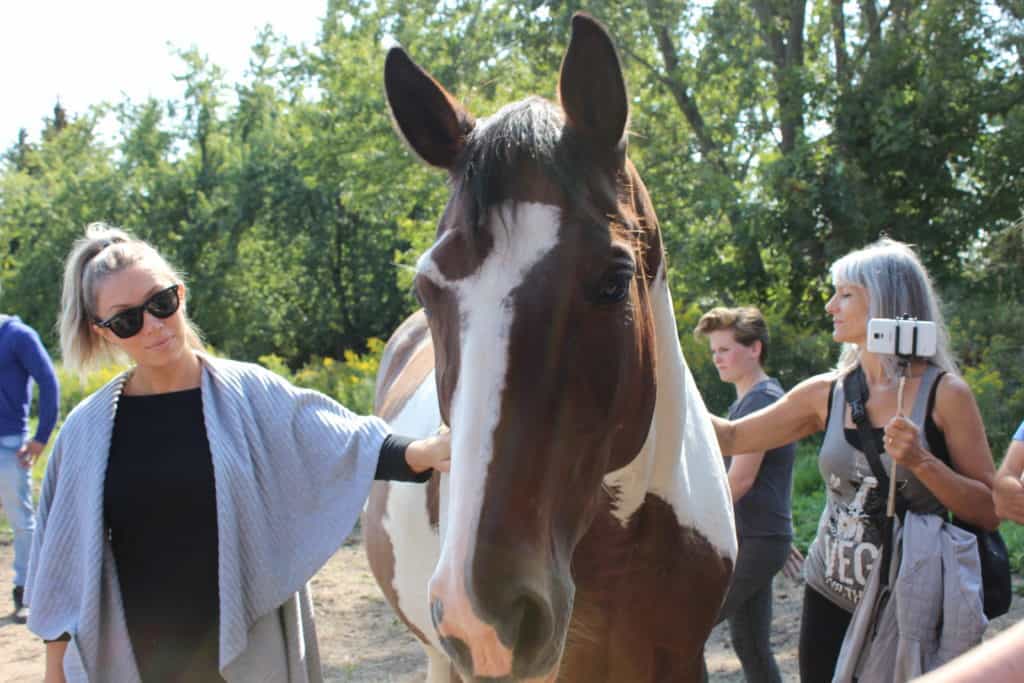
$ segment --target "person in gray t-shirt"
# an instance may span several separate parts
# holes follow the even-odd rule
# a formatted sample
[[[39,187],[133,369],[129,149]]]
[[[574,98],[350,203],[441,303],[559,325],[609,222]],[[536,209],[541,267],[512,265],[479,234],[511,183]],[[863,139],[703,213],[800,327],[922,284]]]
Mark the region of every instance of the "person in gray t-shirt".
[[[784,567],[793,537],[791,518],[792,469],[795,457],[795,445],[790,443],[766,452],[751,452],[724,459],[734,505],[739,551],[730,589],[719,615],[719,621],[728,620],[733,645],[741,663],[746,681],[774,683],[782,681],[770,644],[772,609],[772,583],[774,575]],[[714,363],[722,380],[734,385],[738,396],[728,413],[729,420],[738,419],[772,404],[785,394],[779,382],[765,373],[764,364],[768,350],[769,335],[763,316],[756,307],[716,308],[701,317],[695,333],[708,338]]]

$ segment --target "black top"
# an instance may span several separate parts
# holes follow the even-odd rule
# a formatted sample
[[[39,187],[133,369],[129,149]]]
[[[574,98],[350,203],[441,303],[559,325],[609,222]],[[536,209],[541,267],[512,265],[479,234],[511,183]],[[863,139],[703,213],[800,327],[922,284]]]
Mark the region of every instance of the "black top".
[[[203,419],[201,390],[197,389],[149,396],[121,396],[115,418],[104,491],[104,513],[116,563],[128,633],[142,680],[147,683],[223,681],[218,672],[219,615],[217,550],[218,544],[216,501],[212,458]]]
[[[223,681],[218,672],[219,636],[218,539],[214,469],[203,416],[201,389],[144,396],[121,396],[115,417],[104,490],[104,516],[115,560],[128,632],[143,683]],[[425,482],[433,472],[414,473],[405,462],[405,451],[411,440],[391,435],[382,443],[375,478]]]
[[[791,512],[792,474],[796,452],[795,443],[790,443],[766,452],[754,481],[749,490],[734,506],[737,535],[741,538],[754,537],[791,539],[793,535]],[[735,420],[772,404],[785,394],[777,379],[767,378],[754,386],[740,399],[732,405],[728,414],[728,419]],[[733,458],[725,458],[726,470],[732,466]]]

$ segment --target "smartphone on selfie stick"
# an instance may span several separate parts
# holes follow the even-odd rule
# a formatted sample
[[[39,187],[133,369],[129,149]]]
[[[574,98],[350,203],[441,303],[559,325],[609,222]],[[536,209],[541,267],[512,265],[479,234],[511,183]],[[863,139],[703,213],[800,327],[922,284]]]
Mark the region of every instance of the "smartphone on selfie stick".
[[[902,316],[896,319],[875,318],[868,321],[867,350],[873,353],[884,355],[895,355],[898,359],[900,374],[897,401],[897,414],[903,417],[903,392],[911,360],[929,358],[935,355],[937,347],[937,332],[935,322],[923,321],[907,316]],[[887,509],[887,516],[892,517],[895,513],[896,464],[893,460],[890,478],[890,485]]]

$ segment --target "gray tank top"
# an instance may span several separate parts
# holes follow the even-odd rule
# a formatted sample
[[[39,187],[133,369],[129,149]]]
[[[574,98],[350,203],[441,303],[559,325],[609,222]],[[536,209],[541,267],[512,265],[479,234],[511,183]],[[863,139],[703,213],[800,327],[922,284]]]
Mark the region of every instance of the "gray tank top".
[[[882,529],[888,492],[879,485],[863,452],[849,443],[844,424],[847,407],[842,378],[836,381],[828,422],[819,456],[819,469],[826,484],[826,505],[819,522],[817,534],[810,547],[804,571],[807,584],[840,607],[851,612],[862,597],[869,575],[880,552]],[[945,509],[935,496],[908,470],[898,465],[896,477],[900,492],[912,511],[922,514],[945,514]],[[910,418],[919,427],[923,446],[931,452],[924,430],[929,395],[941,371],[930,364],[923,374]],[[891,459],[884,451],[879,457],[887,473],[891,471]]]

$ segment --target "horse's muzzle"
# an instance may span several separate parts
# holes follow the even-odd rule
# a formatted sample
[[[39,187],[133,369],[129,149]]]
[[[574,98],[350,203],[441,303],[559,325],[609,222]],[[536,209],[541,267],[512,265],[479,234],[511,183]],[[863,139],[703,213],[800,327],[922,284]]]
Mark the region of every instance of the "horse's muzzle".
[[[546,679],[557,667],[561,655],[571,604],[571,585],[552,577],[546,572],[529,571],[526,567],[535,563],[521,556],[494,561],[506,553],[491,548],[489,554],[481,555],[478,547],[473,578],[468,581],[451,581],[441,567],[431,583],[431,616],[446,652],[462,675],[473,680],[505,680]],[[487,567],[494,567],[496,571],[481,573]]]

